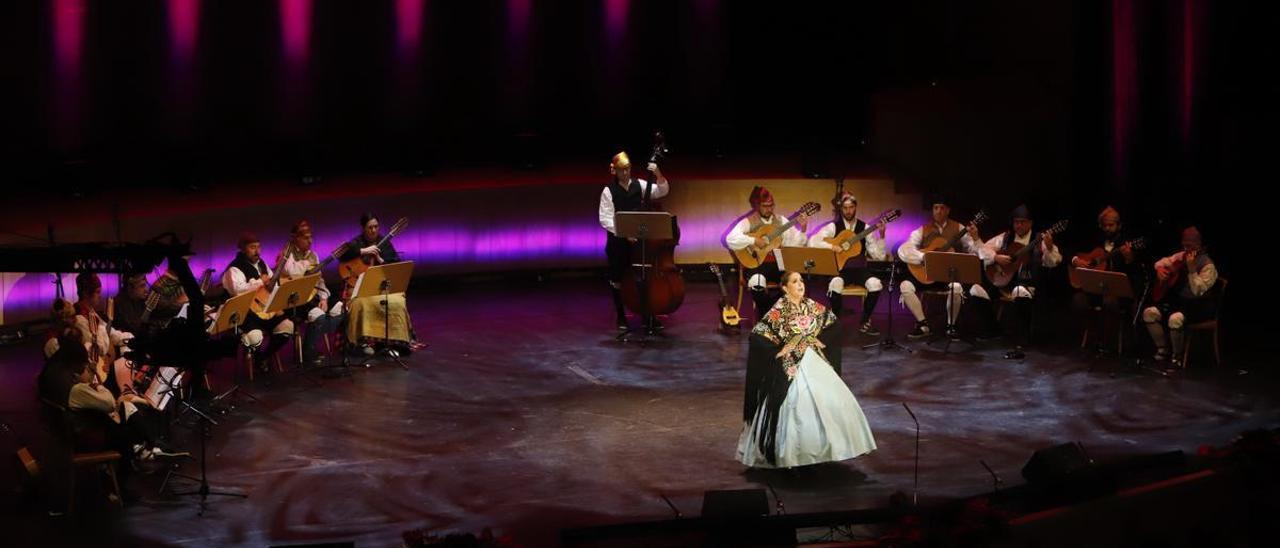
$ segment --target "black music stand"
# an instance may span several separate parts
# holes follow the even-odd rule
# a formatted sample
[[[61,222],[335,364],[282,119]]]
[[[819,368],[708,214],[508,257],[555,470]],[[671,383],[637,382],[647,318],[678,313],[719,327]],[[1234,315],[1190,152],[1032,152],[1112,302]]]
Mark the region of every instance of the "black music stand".
[[[1121,272],[1082,268],[1078,268],[1075,272],[1081,290],[1087,293],[1100,296],[1105,304],[1109,300],[1116,300],[1124,298],[1131,299],[1135,297],[1131,281],[1127,275]],[[1102,330],[1105,325],[1105,319],[1099,322],[1098,338],[1104,337]],[[1143,365],[1139,359],[1134,365],[1134,369],[1144,369]],[[1152,369],[1150,370],[1162,376],[1167,376],[1166,372],[1160,370]],[[1111,376],[1115,376],[1114,370]],[[1090,370],[1094,369],[1091,364]]]
[[[636,211],[615,212],[615,232],[618,237],[635,239],[639,242],[640,254],[638,263],[635,257],[631,257],[632,262],[631,266],[639,268],[639,277],[636,281],[643,310],[634,311],[642,316],[642,328],[638,329],[629,328],[618,334],[615,339],[624,342],[631,342],[630,335],[639,331],[640,336],[637,342],[644,343],[648,337],[658,334],[650,322],[654,315],[648,309],[648,295],[647,280],[653,265],[648,261],[646,240],[673,239],[672,216],[666,212]]]
[[[863,350],[878,348],[882,351],[888,349],[900,349],[910,353],[914,353],[913,349],[896,342],[893,335],[893,304],[888,303],[888,317],[885,331],[880,341],[862,346]],[[888,272],[888,282],[884,290],[886,296],[891,296],[891,290],[895,285],[899,264],[895,256],[886,261],[867,261],[868,268],[875,268],[872,266],[881,263],[886,263]]]
[[[198,515],[203,515],[207,505],[207,499],[210,495],[238,498],[248,498],[247,494],[211,490],[207,473],[207,438],[211,436],[211,427],[217,424],[210,415],[192,406],[188,405],[184,409],[192,411],[197,415],[200,428],[197,434],[200,439],[200,476],[196,477],[175,472],[171,469],[161,485],[161,492],[167,486],[171,477],[178,477],[200,482],[195,490],[172,493],[176,496],[200,496]],[[256,293],[251,291],[230,299],[221,306],[211,333],[215,335],[232,331],[234,336],[239,338],[241,326],[250,312],[250,308]],[[215,402],[235,393],[243,393],[256,401],[256,397],[240,389],[239,385],[235,385],[230,389],[214,398]]]
[[[958,283],[963,286],[977,284],[982,280],[982,264],[978,256],[966,253],[940,252],[932,251],[924,254],[924,263],[928,277],[934,280],[947,279],[947,303],[951,304],[951,285]],[[948,351],[952,340],[957,338],[957,328],[952,312],[947,312],[947,327],[945,333],[947,340],[944,352]],[[967,297],[962,290],[958,307],[962,307]],[[955,319],[959,317],[960,310],[956,309],[954,313]]]

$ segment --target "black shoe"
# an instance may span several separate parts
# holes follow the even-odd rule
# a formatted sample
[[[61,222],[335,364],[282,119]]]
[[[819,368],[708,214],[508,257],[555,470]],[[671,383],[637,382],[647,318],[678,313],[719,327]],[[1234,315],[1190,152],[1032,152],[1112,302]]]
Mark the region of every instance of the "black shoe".
[[[1021,360],[1025,359],[1025,353],[1019,348],[1015,348],[1015,349],[1005,353],[1004,355],[1004,359],[1017,360]]]
[[[930,330],[925,320],[921,320],[916,323],[915,328],[906,336],[910,339],[918,339],[929,336]]]
[[[950,340],[955,341],[960,341],[961,339],[958,328],[955,326],[951,326],[946,330],[946,335]]]
[[[869,320],[860,325],[859,333],[864,335],[873,337],[878,336],[881,334],[879,330],[874,327]]]
[[[629,330],[629,326],[625,317],[618,317],[616,321],[616,327],[619,332],[625,332]]]

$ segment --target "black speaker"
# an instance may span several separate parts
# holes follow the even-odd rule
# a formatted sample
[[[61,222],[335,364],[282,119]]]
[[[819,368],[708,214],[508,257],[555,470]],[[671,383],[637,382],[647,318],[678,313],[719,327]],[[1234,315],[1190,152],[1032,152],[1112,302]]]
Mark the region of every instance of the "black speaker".
[[[1061,483],[1071,479],[1092,473],[1095,467],[1093,461],[1089,458],[1082,445],[1077,442],[1071,442],[1036,451],[1021,471],[1023,477],[1028,483],[1035,484]]]
[[[705,518],[761,517],[769,514],[769,505],[767,495],[763,489],[747,489],[743,490],[733,490],[705,491],[701,515]]]
[[[763,489],[705,491],[701,516],[707,520],[705,546],[794,546],[796,542],[795,529],[769,518],[769,500]]]

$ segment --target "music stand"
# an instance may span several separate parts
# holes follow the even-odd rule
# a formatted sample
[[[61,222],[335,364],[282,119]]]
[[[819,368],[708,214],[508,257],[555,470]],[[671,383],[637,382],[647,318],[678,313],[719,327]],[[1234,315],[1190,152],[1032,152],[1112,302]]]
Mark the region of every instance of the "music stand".
[[[910,353],[915,353],[912,349],[896,342],[893,335],[893,313],[894,307],[890,304],[887,308],[888,315],[885,332],[880,341],[862,346],[862,350],[866,350],[877,347],[882,351],[886,349],[900,349]],[[896,256],[891,255],[887,261],[867,261],[867,268],[874,270],[880,264],[886,264],[888,284],[883,287],[886,297],[891,296],[891,290],[895,286],[899,263]]]
[[[320,273],[306,275],[284,281],[275,287],[271,293],[264,308],[266,312],[271,314],[288,312],[294,325],[295,359],[300,368],[302,364],[301,339],[297,332],[300,321],[298,315],[298,308],[312,300],[317,290],[316,286],[320,279]],[[309,377],[307,378],[313,382],[317,382]]]
[[[813,274],[834,277],[840,275],[836,264],[834,251],[829,249],[813,247],[781,247],[782,260],[779,265],[780,269],[796,271],[806,276]],[[792,268],[783,268],[789,264]]]
[[[1128,277],[1125,273],[1119,272],[1082,268],[1078,268],[1076,272],[1077,278],[1080,282],[1080,289],[1088,293],[1099,295],[1105,300],[1110,299],[1133,298],[1134,294]]]
[[[227,299],[219,309],[211,335],[217,335],[234,330],[238,336],[239,327],[247,320],[255,294],[254,292],[247,292],[241,295]]]
[[[967,253],[939,252],[932,251],[924,254],[924,263],[927,275],[930,279],[939,280],[946,279],[948,284],[947,303],[951,303],[951,284],[971,285],[980,283],[982,279],[982,264],[978,256]],[[958,319],[959,309],[953,313],[948,310],[946,335],[948,339],[947,345],[944,351],[949,350],[950,342],[956,335],[957,331],[953,315]],[[966,296],[962,290],[959,306],[963,306]]]
[[[640,253],[639,262],[634,262],[637,258],[631,256],[632,266],[641,269],[637,284],[641,302],[646,308],[648,303],[647,278],[652,267],[647,256],[647,247],[644,242],[650,239],[659,240],[674,238],[672,227],[672,216],[666,212],[638,211],[615,212],[615,234],[622,238],[633,238],[640,242]],[[634,330],[629,328],[617,336],[616,340],[626,342]],[[645,340],[645,335],[655,334],[651,324],[642,331],[641,343]],[[645,322],[652,318],[649,310],[637,310]]]
[[[156,374],[152,379],[143,395],[155,410],[164,411],[172,397],[173,392],[181,390],[182,382],[181,371],[176,367],[160,366]]]
[[[1079,282],[1079,289],[1089,294],[1098,295],[1102,298],[1103,303],[1124,298],[1132,299],[1135,295],[1133,291],[1132,284],[1127,275],[1121,272],[1082,268],[1077,268],[1075,272],[1076,278]],[[1097,326],[1099,341],[1105,340],[1105,316],[1100,316]],[[1102,346],[1099,342],[1098,347],[1101,353]],[[1162,371],[1156,372],[1162,375],[1167,375]],[[1120,347],[1124,345],[1121,340]],[[1135,368],[1141,368],[1140,364]],[[1116,376],[1113,371],[1112,376]]]
[[[209,332],[210,336],[219,336],[230,330],[239,343],[241,333],[240,328],[252,313],[251,308],[256,292],[248,291],[243,294],[230,298],[219,308],[214,324]],[[255,396],[241,389],[239,385],[235,384],[228,390],[212,399],[215,401],[220,401],[233,394],[242,392],[255,401],[259,401]],[[189,309],[188,315],[192,314]]]
[[[210,495],[240,498],[249,498],[246,494],[211,490],[207,475],[207,440],[211,435],[211,425],[217,424],[209,415],[187,404],[186,409],[195,412],[201,426],[198,436],[200,440],[200,478],[175,472],[171,469],[159,488],[163,491],[171,477],[180,477],[199,482],[199,487],[192,491],[174,492],[175,496],[200,496],[198,515],[203,515],[207,505],[207,499]],[[240,328],[250,313],[250,307],[254,300],[255,292],[250,291],[227,300],[219,309],[211,334],[219,335],[231,330],[236,338],[240,337]],[[239,385],[235,385],[230,389],[214,398],[214,402],[220,400],[233,393],[242,392],[256,401],[256,397],[240,389]]]
[[[382,348],[379,353],[384,353],[391,358],[404,369],[408,370],[408,365],[402,360],[397,352],[390,348],[389,325],[389,294],[400,294],[406,292],[412,275],[414,265],[413,261],[402,261],[402,262],[371,266],[358,278],[352,291],[351,299],[381,296],[381,303],[384,313],[384,335]],[[364,364],[368,366],[370,360],[366,360]]]

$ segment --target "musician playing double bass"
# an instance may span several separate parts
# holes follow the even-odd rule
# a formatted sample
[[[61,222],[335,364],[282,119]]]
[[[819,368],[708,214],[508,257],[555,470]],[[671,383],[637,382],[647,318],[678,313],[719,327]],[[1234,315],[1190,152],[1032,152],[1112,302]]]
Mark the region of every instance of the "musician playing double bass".
[[[608,279],[614,305],[617,329],[622,333],[629,329],[625,313],[622,291],[623,278],[633,260],[631,244],[636,240],[617,236],[614,217],[616,212],[639,211],[647,207],[649,202],[666,196],[670,189],[669,182],[655,162],[649,162],[646,169],[654,175],[655,184],[632,176],[630,160],[626,152],[620,152],[613,157],[609,167],[611,179],[601,193],[598,211],[599,224],[607,231],[605,252],[608,263]],[[663,327],[654,316],[642,318],[650,330],[659,330]]]
[[[348,280],[344,297],[351,300],[347,303],[348,317],[347,336],[350,343],[359,345],[362,352],[367,355],[375,354],[375,347],[383,342],[384,336],[389,340],[388,344],[402,356],[411,352],[415,336],[407,310],[407,303],[404,293],[389,294],[387,308],[383,309],[382,296],[378,295],[353,299],[349,293],[353,288],[357,275]],[[360,218],[361,233],[347,243],[346,250],[338,259],[344,263],[359,258],[369,265],[376,265],[400,262],[401,258],[390,238],[383,239],[378,218],[372,213],[364,213]]]

